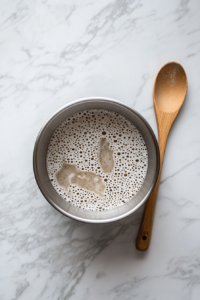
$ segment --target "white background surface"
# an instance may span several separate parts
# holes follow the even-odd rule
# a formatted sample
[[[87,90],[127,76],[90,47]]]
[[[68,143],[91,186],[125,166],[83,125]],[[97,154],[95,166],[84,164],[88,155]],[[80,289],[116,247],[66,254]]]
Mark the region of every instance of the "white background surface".
[[[1,139],[0,160],[0,300],[46,299],[95,300],[103,299],[116,300],[142,299],[149,300],[198,300],[200,296],[200,181],[200,140],[199,136],[200,116],[200,2],[196,0],[141,1],[137,0],[89,1],[90,0],[18,1],[0,1],[0,135]],[[148,121],[157,135],[156,122],[152,102],[152,91],[154,79],[160,67],[170,60],[179,61],[187,72],[189,88],[185,103],[172,129],[168,140],[156,210],[152,241],[148,252],[140,253],[135,248],[135,242],[142,214],[142,208],[136,214],[116,223],[101,226],[83,224],[66,218],[52,208],[42,196],[35,182],[32,167],[32,154],[35,140],[39,130],[49,116],[66,103],[82,97],[99,96],[114,98],[121,101],[140,112]]]

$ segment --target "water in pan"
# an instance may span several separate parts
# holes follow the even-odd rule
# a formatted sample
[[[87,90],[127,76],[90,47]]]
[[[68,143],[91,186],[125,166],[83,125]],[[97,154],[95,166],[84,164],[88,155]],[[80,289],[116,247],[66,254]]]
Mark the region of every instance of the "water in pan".
[[[47,153],[47,169],[49,177],[55,189],[65,200],[78,207],[91,210],[98,211],[111,209],[122,205],[130,200],[138,192],[142,185],[146,175],[148,164],[148,154],[145,142],[139,131],[129,120],[118,114],[110,111],[93,109],[84,111],[76,114],[65,120],[57,129],[51,138]]]

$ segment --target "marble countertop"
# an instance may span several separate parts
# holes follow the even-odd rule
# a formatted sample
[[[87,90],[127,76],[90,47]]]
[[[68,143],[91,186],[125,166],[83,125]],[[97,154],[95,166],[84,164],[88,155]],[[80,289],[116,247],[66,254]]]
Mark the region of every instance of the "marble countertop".
[[[199,134],[200,116],[200,0],[170,0],[166,1],[122,0],[103,0],[99,1],[79,0],[51,0],[36,1],[0,1],[0,135],[1,139],[0,158],[0,300],[44,299],[97,300],[103,299],[116,300],[136,299],[141,300],[198,300],[200,296],[200,141]],[[62,215],[50,206],[39,191],[34,178],[32,166],[32,156],[35,139],[41,127],[51,114],[64,105],[76,99],[92,96],[110,97],[121,101],[138,111],[146,118],[157,136],[157,129],[152,100],[152,90],[155,76],[162,65],[171,60],[178,61],[185,68],[188,78],[188,93],[184,104],[171,130],[167,144],[155,216],[152,240],[149,250],[144,254],[136,250],[135,243],[142,215],[143,208],[133,215],[118,222],[105,225],[90,225],[77,222]]]

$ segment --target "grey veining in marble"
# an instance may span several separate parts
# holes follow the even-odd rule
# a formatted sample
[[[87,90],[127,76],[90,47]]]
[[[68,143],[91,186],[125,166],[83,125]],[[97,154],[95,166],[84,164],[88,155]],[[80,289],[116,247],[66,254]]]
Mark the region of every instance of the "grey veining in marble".
[[[1,139],[0,160],[0,300],[48,299],[55,300],[91,300],[95,299],[124,300],[134,299],[141,300],[196,300],[200,299],[200,165],[200,140],[199,136],[200,118],[200,0],[147,1],[141,0],[109,0],[95,1],[81,0],[5,1],[1,0],[0,5],[0,135]],[[169,60],[179,61],[186,70],[189,86],[186,100],[170,133],[167,145],[155,217],[151,246],[147,253],[140,253],[135,248],[135,242],[142,214],[142,208],[136,214],[118,222],[106,225],[88,225],[71,220],[61,215],[48,204],[39,191],[33,176],[32,163],[32,153],[37,133],[48,117],[63,105],[73,100],[94,95],[118,99],[140,112],[148,121],[157,135],[156,122],[152,102],[152,90],[154,79],[160,67]]]

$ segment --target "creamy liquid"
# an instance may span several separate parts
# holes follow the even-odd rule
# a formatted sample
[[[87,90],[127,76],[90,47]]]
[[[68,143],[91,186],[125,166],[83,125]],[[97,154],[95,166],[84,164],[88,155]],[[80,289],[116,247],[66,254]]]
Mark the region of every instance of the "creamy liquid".
[[[59,194],[67,201],[80,208],[100,211],[109,209],[120,206],[129,201],[138,192],[141,187],[146,175],[148,164],[148,155],[146,146],[143,138],[138,130],[132,123],[122,116],[115,113],[104,110],[88,110],[76,114],[64,121],[57,129],[54,133],[50,141],[47,153],[47,171],[52,184]]]
[[[56,172],[55,176],[58,184],[68,190],[71,184],[87,191],[93,192],[99,196],[102,197],[104,196],[105,186],[105,185],[101,177],[92,172],[88,172],[82,171],[76,168],[74,165],[68,164],[64,161],[63,164],[61,168],[58,172]]]
[[[101,138],[99,145],[99,162],[104,173],[111,173],[114,167],[114,161],[113,152],[114,152],[111,148],[110,150],[109,142],[105,139],[107,138]]]

